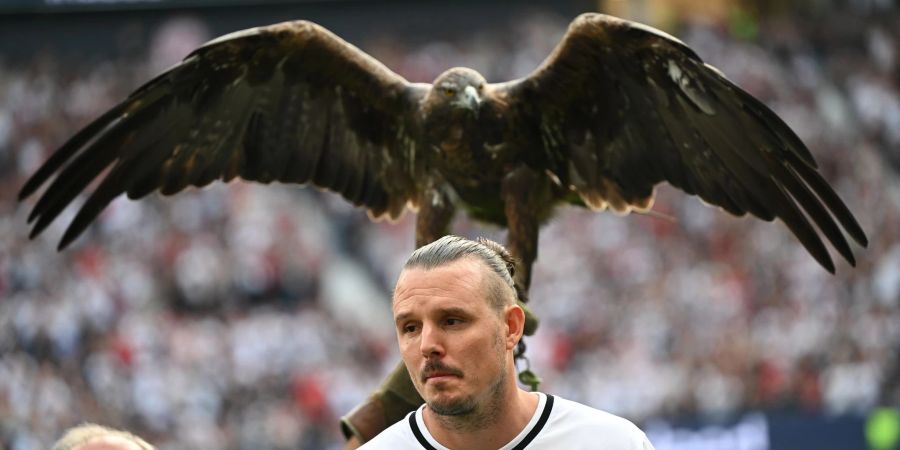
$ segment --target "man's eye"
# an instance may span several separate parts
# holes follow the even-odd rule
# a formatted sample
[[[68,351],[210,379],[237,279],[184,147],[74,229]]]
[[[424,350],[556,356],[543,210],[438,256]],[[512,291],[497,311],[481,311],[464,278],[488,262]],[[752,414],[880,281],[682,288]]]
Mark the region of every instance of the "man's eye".
[[[445,322],[447,325],[452,326],[458,325],[463,323],[463,320],[458,318],[447,318]]]
[[[417,326],[414,324],[408,324],[403,327],[403,332],[406,333],[412,333],[416,331],[417,330]]]

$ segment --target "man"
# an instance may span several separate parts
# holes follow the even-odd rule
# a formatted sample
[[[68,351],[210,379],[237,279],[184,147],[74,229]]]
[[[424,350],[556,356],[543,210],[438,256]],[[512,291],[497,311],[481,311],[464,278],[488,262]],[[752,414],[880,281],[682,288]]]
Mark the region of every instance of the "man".
[[[455,236],[447,236],[415,251],[406,263],[395,288],[393,303],[393,313],[402,358],[416,389],[425,401],[423,405],[364,445],[363,449],[560,449],[652,450],[652,446],[642,431],[625,419],[552,395],[526,391],[518,387],[513,353],[523,333],[525,313],[517,303],[513,281],[514,265],[507,251],[499,244],[486,240],[473,241]]]
[[[82,424],[67,431],[60,440],[56,442],[52,448],[54,450],[154,450],[155,448],[140,438],[130,433],[94,424]]]

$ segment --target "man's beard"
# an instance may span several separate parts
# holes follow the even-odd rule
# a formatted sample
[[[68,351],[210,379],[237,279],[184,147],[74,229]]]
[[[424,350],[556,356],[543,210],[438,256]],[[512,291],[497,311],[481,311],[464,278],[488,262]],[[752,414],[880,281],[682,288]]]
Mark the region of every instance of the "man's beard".
[[[494,347],[498,360],[500,371],[495,381],[489,388],[484,400],[480,405],[477,396],[473,394],[464,398],[455,399],[426,401],[428,407],[438,416],[444,418],[445,425],[451,425],[446,422],[455,422],[455,427],[477,429],[496,419],[497,413],[502,407],[503,390],[507,375],[505,368],[506,353],[502,336],[497,329],[496,339],[494,343]]]
[[[442,416],[463,416],[475,413],[478,408],[478,402],[474,395],[458,399],[449,399],[444,401],[438,400],[433,400],[427,403],[428,407],[435,413]],[[492,406],[499,401],[500,395],[506,376],[506,372],[502,370],[500,375],[496,381],[489,389],[486,399],[485,410],[492,409]]]

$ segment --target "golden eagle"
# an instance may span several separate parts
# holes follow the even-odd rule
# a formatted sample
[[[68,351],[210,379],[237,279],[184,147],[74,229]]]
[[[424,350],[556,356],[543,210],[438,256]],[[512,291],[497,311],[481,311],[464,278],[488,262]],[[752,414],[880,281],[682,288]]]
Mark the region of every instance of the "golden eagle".
[[[835,219],[858,244],[867,245],[866,236],[846,206],[816,170],[816,163],[804,144],[770,109],[732,83],[679,40],[651,27],[600,14],[583,14],[573,21],[561,43],[540,67],[524,79],[490,84],[474,70],[453,67],[430,84],[410,83],[368,55],[313,22],[295,21],[230,33],[201,46],[174,67],[150,81],[68,140],[26,183],[18,196],[23,200],[58,173],[28,217],[35,222],[30,237],[38,235],[101,171],[111,169],[71,223],[58,246],[62,249],[74,240],[116,196],[125,193],[134,200],[157,190],[168,195],[218,179],[310,183],[339,193],[352,203],[367,208],[372,217],[398,217],[407,206],[417,211],[416,244],[423,245],[445,234],[456,207],[463,206],[472,217],[509,228],[509,249],[522,261],[525,287],[536,255],[538,227],[559,203],[586,205],[593,209],[647,210],[652,204],[654,184],[665,181],[737,216],[749,212],[767,222],[779,217],[823,267],[833,273],[833,262],[809,218],[849,263],[856,261]]]
[[[352,203],[366,208],[372,217],[397,217],[408,207],[417,211],[416,244],[421,246],[446,234],[458,206],[477,219],[508,227],[508,248],[522,263],[516,282],[526,292],[536,255],[539,225],[550,217],[555,206],[566,203],[621,212],[649,209],[656,184],[665,181],[735,215],[750,213],[764,220],[781,219],[810,253],[829,272],[836,270],[819,231],[851,265],[856,262],[843,232],[864,247],[868,240],[850,211],[818,172],[814,159],[800,139],[769,108],[732,83],[679,40],[651,27],[600,14],[583,14],[573,21],[560,44],[539,68],[523,79],[491,84],[472,69],[452,68],[429,84],[409,82],[368,55],[313,22],[297,21],[244,30],[215,39],[192,52],[179,64],[144,85],[64,143],[20,190],[22,200],[56,174],[29,216],[34,238],[97,176],[108,170],[61,239],[60,250],[73,241],[113,199],[125,192],[133,200],[158,190],[165,195],[235,177],[261,182],[308,183],[337,192]]]

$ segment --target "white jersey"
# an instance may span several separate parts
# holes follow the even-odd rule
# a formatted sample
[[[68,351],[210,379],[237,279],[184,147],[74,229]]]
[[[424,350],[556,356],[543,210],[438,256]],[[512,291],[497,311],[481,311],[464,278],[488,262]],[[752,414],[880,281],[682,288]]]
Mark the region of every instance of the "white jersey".
[[[620,450],[654,450],[644,433],[636,426],[626,419],[571,401],[547,394],[537,393],[539,397],[538,407],[530,421],[518,435],[499,450],[518,450],[522,449],[537,450],[575,449]],[[410,413],[402,420],[396,423],[365,444],[360,448],[367,450],[424,449],[431,450],[451,450],[438,442],[427,429],[422,416],[425,404]]]

